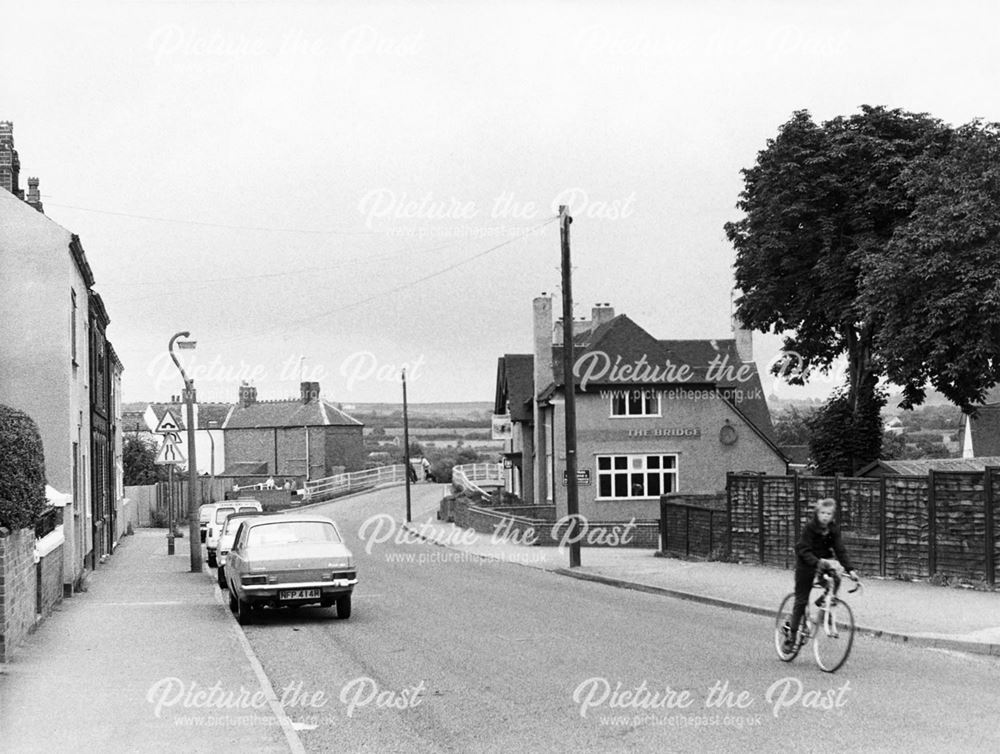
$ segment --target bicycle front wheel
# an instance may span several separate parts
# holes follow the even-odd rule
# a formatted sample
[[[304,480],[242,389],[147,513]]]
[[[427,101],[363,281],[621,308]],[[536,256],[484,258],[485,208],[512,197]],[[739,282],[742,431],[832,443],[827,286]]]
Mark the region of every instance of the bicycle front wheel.
[[[835,605],[831,606],[827,615],[823,609],[817,610],[813,642],[813,649],[816,661],[821,670],[832,673],[839,669],[847,660],[853,644],[855,629],[853,614],[848,604],[839,600]]]
[[[790,625],[791,614],[794,606],[795,594],[790,592],[783,600],[776,614],[774,629],[774,636],[775,648],[780,659],[785,662],[793,660],[797,655],[801,646],[801,638],[800,636],[790,651],[786,651],[784,645],[787,634],[786,623]]]

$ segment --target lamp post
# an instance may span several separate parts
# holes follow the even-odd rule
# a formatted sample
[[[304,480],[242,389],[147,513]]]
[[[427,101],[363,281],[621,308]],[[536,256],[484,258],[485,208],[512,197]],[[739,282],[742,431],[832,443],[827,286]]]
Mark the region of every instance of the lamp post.
[[[188,507],[190,551],[190,564],[192,572],[201,572],[202,568],[198,509],[199,505],[197,464],[196,459],[194,418],[193,406],[195,399],[194,381],[188,377],[173,351],[174,342],[181,338],[189,338],[191,333],[184,331],[175,334],[170,340],[168,348],[170,355],[181,375],[184,383],[184,400],[186,404],[186,417],[188,441],[189,501]],[[178,348],[193,349],[197,343],[193,341],[178,343]]]
[[[406,383],[406,371],[404,367],[402,374],[403,408],[404,432],[404,459],[406,510],[406,522],[411,523],[411,501],[410,478],[411,471],[409,441],[408,436],[408,417]]]

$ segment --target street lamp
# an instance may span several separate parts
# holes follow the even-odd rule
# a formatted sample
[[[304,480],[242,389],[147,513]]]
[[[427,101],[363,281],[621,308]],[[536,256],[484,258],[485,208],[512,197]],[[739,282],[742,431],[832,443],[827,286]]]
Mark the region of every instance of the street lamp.
[[[189,520],[190,564],[192,572],[201,572],[202,567],[198,510],[199,506],[197,465],[196,458],[194,417],[193,406],[195,399],[194,379],[188,378],[173,350],[174,343],[180,338],[190,338],[190,332],[184,331],[175,334],[170,340],[168,347],[170,355],[181,375],[184,383],[184,400],[186,404],[186,417],[188,441],[189,503],[188,510]],[[197,343],[193,341],[180,341],[177,347],[183,349],[194,349]]]

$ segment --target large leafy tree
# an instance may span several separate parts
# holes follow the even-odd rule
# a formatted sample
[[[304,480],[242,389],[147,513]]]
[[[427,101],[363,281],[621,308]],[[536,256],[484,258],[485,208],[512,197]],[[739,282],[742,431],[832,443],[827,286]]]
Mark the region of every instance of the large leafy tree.
[[[125,485],[144,485],[153,484],[164,479],[163,466],[155,465],[157,450],[152,443],[136,436],[127,436],[123,444],[123,476]]]
[[[904,386],[904,406],[919,404],[924,383],[943,385],[947,396],[967,410],[996,380],[996,359],[980,347],[987,341],[996,342],[1000,327],[956,338],[949,328],[974,321],[1000,324],[1000,305],[984,295],[988,273],[980,276],[972,271],[982,255],[991,258],[990,271],[1000,264],[988,243],[1000,217],[990,197],[997,180],[987,177],[996,132],[977,123],[956,130],[927,115],[867,106],[857,114],[816,124],[807,111],[796,112],[759,154],[755,165],[743,171],[745,185],[738,204],[745,217],[726,225],[726,234],[735,247],[738,314],[748,328],[781,333],[795,369],[789,380],[802,385],[817,370],[826,373],[839,357],[847,358],[847,389],[828,403],[827,419],[840,422],[844,430],[824,434],[842,443],[846,432],[863,434],[847,461],[843,453],[826,453],[837,458],[835,470],[849,473],[877,457],[881,401],[877,393],[882,377]],[[921,289],[927,282],[924,253],[941,266],[934,290]],[[946,258],[965,242],[963,273],[957,274]],[[979,230],[951,228],[949,218],[970,218]],[[985,304],[988,311],[971,317],[972,310]],[[929,229],[936,233],[931,250],[926,236]],[[961,349],[970,345],[977,347],[972,354]],[[913,317],[934,317],[929,323]]]

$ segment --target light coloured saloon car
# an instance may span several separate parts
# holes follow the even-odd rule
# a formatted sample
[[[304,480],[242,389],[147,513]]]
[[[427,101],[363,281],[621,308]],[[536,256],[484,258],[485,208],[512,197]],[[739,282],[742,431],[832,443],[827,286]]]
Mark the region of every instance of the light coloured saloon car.
[[[286,513],[248,518],[240,524],[233,546],[227,555],[225,577],[229,591],[230,606],[241,625],[252,621],[251,611],[264,607],[293,607],[316,604],[326,607],[336,606],[337,617],[344,620],[350,616],[352,592],[357,582],[355,560],[335,523],[327,517],[304,513]]]
[[[217,551],[219,538],[226,520],[230,514],[237,512],[260,512],[263,508],[259,501],[251,499],[239,499],[216,504],[212,510],[207,528],[205,540],[207,555],[207,563],[209,567],[217,567]]]

